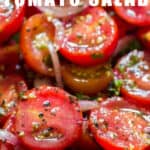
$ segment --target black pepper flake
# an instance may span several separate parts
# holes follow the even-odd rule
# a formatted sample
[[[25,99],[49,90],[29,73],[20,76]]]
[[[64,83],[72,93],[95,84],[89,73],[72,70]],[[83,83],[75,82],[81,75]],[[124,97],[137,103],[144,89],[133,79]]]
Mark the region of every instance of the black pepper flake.
[[[40,117],[38,118],[43,118],[44,115],[41,111],[38,116]]]
[[[44,107],[49,107],[50,106],[50,102],[47,100],[48,101],[44,101],[43,104]]]
[[[47,121],[45,119],[41,119],[43,120],[41,121],[45,123]]]

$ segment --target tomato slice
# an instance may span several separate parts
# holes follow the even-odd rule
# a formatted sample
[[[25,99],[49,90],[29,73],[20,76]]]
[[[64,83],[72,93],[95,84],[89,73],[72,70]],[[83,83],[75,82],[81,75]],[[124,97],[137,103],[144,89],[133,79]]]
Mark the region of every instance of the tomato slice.
[[[80,136],[82,129],[82,116],[78,106],[74,98],[72,98],[69,94],[62,90],[58,88],[54,87],[43,86],[36,89],[34,89],[28,92],[24,95],[25,100],[19,103],[16,118],[15,129],[19,136],[21,141],[26,147],[31,149],[32,150],[61,150],[69,146],[75,142]]]
[[[72,64],[64,64],[62,68],[62,77],[63,75],[64,84],[68,87],[74,92],[81,93],[89,95],[99,94],[97,93],[104,90],[108,87],[109,83],[113,80],[113,72],[112,72],[110,64],[98,65],[98,66],[83,68],[85,67],[80,67],[76,65]]]
[[[27,20],[23,26],[22,30],[21,31],[21,40],[20,45],[21,43],[21,48],[23,55],[24,58],[27,64],[34,70],[42,74],[47,75],[53,75],[53,73],[51,57],[48,50],[48,44],[52,44],[52,43],[54,40],[55,31],[55,27],[51,21],[49,21],[47,16],[43,14],[36,14],[38,15],[34,15]]]
[[[18,75],[9,75],[5,77],[0,79],[0,124],[4,124],[10,114],[15,110],[16,106],[16,105],[18,102],[18,101],[20,94],[21,94],[27,90],[27,87],[22,77]]]
[[[74,63],[80,65],[84,66],[88,66],[97,64],[102,63],[109,59],[112,54],[114,51],[117,43],[118,35],[117,26],[112,18],[100,7],[92,7],[94,8],[89,8],[85,9],[82,13],[78,14],[77,16],[71,17],[66,21],[65,19],[64,24],[64,33],[62,34],[58,34],[57,39],[56,39],[60,48],[60,52],[65,58]]]
[[[5,41],[13,34],[18,31],[19,27],[20,28],[24,18],[25,9],[25,5],[22,6],[18,8],[16,6],[14,3],[14,0],[12,0],[11,2],[10,0],[10,5],[8,6],[5,5],[5,1],[1,1],[0,4],[0,43]]]
[[[144,105],[149,107],[150,101],[150,60],[149,58],[150,54],[147,52],[140,51],[134,50],[122,58],[121,59],[118,63],[116,67],[117,70],[122,79],[123,83],[121,90],[122,95],[127,99],[139,105]]]
[[[140,29],[137,31],[137,35],[139,39],[147,50],[149,50],[150,48],[150,27],[146,27],[148,28]]]
[[[27,6],[26,11],[26,17],[28,18],[36,14],[41,13],[41,12],[38,8],[33,6],[28,6],[27,4],[26,8]]]
[[[146,6],[141,6],[143,7],[137,6],[138,0],[135,0],[136,4],[136,6],[118,6],[120,7],[114,6],[114,8],[115,10],[118,15],[123,19],[129,23],[139,26],[146,26],[150,25],[150,3],[148,0],[148,5]],[[124,3],[125,1],[126,0],[122,0],[120,1]]]
[[[95,110],[92,111],[90,115],[90,126],[92,133],[93,133],[96,140],[103,148],[110,150],[110,149],[121,150],[126,150],[124,149],[131,150],[143,150],[148,149],[150,148],[149,143],[149,132],[148,134],[147,130],[149,127],[150,119],[149,121],[150,113],[150,112],[145,110],[146,109],[140,109],[133,105],[128,103],[128,102],[121,98],[114,97],[114,98],[107,99],[106,101],[102,102],[99,108]]]

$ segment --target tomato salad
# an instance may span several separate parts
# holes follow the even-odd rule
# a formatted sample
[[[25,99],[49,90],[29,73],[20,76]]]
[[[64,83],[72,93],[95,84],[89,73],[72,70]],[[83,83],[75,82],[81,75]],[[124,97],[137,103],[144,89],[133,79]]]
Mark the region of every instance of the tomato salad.
[[[0,3],[0,150],[101,150],[146,150],[150,149],[150,5],[141,7],[136,6],[132,7],[103,7],[99,6],[95,7],[91,7],[86,4],[81,8],[74,8],[72,13],[69,8],[52,9],[50,12],[48,8],[29,7],[25,4],[19,8],[15,7],[14,0],[7,8],[1,0]],[[61,14],[63,9],[67,13]]]

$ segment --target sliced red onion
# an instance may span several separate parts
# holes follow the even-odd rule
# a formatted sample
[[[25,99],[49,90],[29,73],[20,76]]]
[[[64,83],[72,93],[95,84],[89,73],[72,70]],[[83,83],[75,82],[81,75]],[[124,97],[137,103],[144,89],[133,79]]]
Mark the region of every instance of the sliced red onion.
[[[61,73],[61,68],[59,59],[57,54],[56,47],[55,49],[54,44],[49,42],[48,47],[48,49],[50,53],[53,65],[53,67],[55,75],[57,86],[63,88],[63,85]]]
[[[65,2],[65,6],[60,6],[62,7],[58,6],[54,7],[55,6],[46,7],[42,6],[44,7],[37,7],[40,11],[51,14],[52,15],[56,17],[63,17],[75,14],[79,12],[80,12],[89,5],[89,1],[87,0],[82,0],[80,4],[80,6],[72,6],[69,4],[69,0],[66,0]]]
[[[115,50],[114,56],[116,56],[119,52],[129,46],[127,45],[136,38],[134,37],[136,36],[130,35],[128,35],[120,39],[117,46]]]
[[[18,140],[16,136],[12,133],[6,130],[2,129],[0,129],[0,140],[3,141],[7,141],[7,143],[14,145],[16,145],[18,142]]]
[[[82,112],[89,111],[93,109],[95,109],[99,107],[99,102],[95,101],[85,100],[79,100],[78,103],[79,103],[80,109]]]

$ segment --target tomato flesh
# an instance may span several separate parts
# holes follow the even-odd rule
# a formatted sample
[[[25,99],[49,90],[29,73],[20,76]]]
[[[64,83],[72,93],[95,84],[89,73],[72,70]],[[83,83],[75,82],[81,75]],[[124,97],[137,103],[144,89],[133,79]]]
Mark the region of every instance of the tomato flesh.
[[[66,21],[64,21],[64,27],[65,27],[63,35],[61,33],[57,38],[58,45],[60,46],[60,52],[65,58],[74,63],[80,65],[84,66],[88,66],[97,64],[102,63],[108,60],[113,52],[115,47],[117,43],[118,35],[117,31],[117,27],[115,23],[111,17],[100,7],[95,7],[93,8],[89,8],[85,10],[81,13],[76,16],[71,18]]]
[[[98,94],[98,92],[104,91],[108,86],[113,79],[113,73],[109,64],[105,64],[92,67],[85,67],[87,68],[76,66],[78,65],[68,64],[64,64],[62,68],[62,75],[64,82],[65,85],[74,92],[79,93],[90,95],[94,95]]]
[[[51,62],[51,58],[50,54],[48,50],[48,45],[53,43],[55,34],[55,28],[52,22],[50,21],[48,21],[48,17],[46,15],[42,14],[36,14],[29,18],[25,23],[21,31],[21,40],[20,44],[23,55],[24,58],[26,62],[31,68],[37,72],[46,75],[51,76],[53,75],[53,71]]]
[[[25,96],[27,99],[19,104],[17,113],[16,118],[16,122],[15,126],[17,134],[18,133],[23,133],[23,134],[20,138],[21,141],[27,148],[41,150],[56,150],[63,149],[74,143],[79,137],[82,129],[82,116],[80,112],[77,104],[71,97],[71,96],[59,88],[42,86],[37,89],[34,89],[28,92]]]
[[[114,97],[116,98],[111,98],[101,103],[101,106],[97,109],[92,111],[90,115],[90,127],[93,134],[97,142],[106,149],[125,150],[123,149],[144,150],[149,147],[149,139],[148,134],[150,133],[145,132],[146,128],[150,127],[149,126],[149,119],[150,112],[145,110],[146,109],[140,109],[124,100],[121,98]]]
[[[0,6],[1,6],[0,9],[0,43],[5,41],[8,40],[9,37],[13,34],[18,31],[19,27],[20,28],[24,18],[25,9],[25,5],[21,6],[22,7],[17,8],[14,3],[14,1],[15,0],[11,1],[9,6],[8,7],[5,5],[5,1],[1,1]]]

